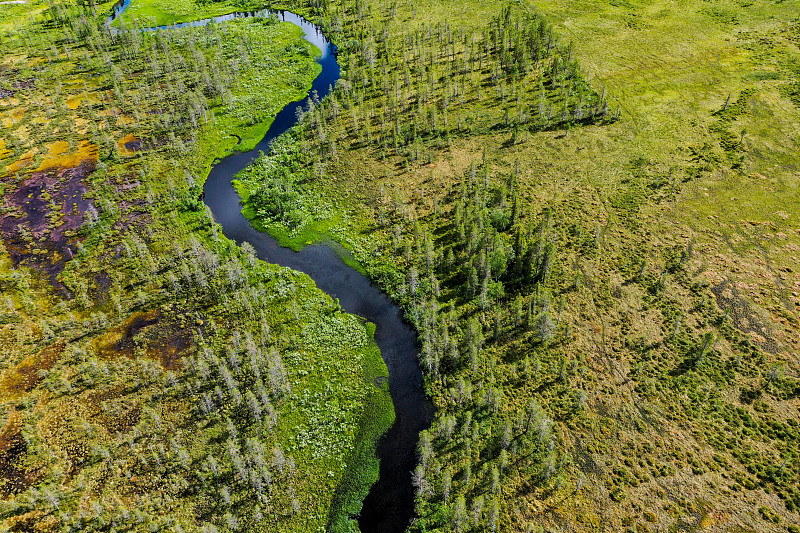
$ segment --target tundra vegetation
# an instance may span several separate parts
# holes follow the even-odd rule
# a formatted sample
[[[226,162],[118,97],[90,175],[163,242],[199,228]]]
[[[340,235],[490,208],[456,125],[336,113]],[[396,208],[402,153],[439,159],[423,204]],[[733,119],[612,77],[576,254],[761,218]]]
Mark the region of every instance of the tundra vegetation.
[[[434,424],[419,440],[416,531],[798,531],[800,524],[798,335],[800,223],[797,218],[800,123],[800,23],[795,5],[769,0],[583,2],[487,2],[315,1],[278,3],[319,23],[339,47],[342,78],[329,98],[306,109],[299,126],[237,178],[248,218],[293,248],[330,237],[352,253],[352,261],[401,304],[419,333],[426,389],[437,410]],[[369,442],[392,420],[388,397],[373,378],[385,373],[366,323],[345,314],[304,276],[259,261],[221,235],[197,195],[211,162],[235,147],[234,133],[251,147],[282,104],[302,96],[315,73],[311,50],[294,29],[274,20],[248,20],[149,34],[136,28],[256,6],[135,1],[113,34],[101,24],[112,4],[0,4],[0,64],[2,289],[0,343],[3,429],[0,433],[1,516],[10,530],[342,530],[375,470]],[[360,480],[351,497],[332,499],[343,478]]]
[[[303,97],[319,69],[313,59],[319,51],[302,39],[300,29],[272,18],[242,20],[150,33],[125,20],[112,32],[104,24],[112,4],[31,3],[0,6],[3,27],[0,69],[0,119],[2,123],[2,252],[0,330],[0,417],[0,515],[8,531],[318,531],[334,520],[345,524],[354,504],[378,475],[373,441],[392,423],[393,409],[383,380],[387,371],[372,337],[375,327],[345,313],[304,275],[258,261],[251,247],[238,247],[223,236],[198,196],[212,161],[235,148],[247,148],[261,139],[275,113],[290,101]],[[345,477],[348,489],[332,500]]]
[[[427,391],[438,411],[432,428],[420,437],[415,531],[676,531],[680,530],[795,531],[800,527],[798,471],[798,331],[800,234],[796,215],[799,135],[797,12],[781,2],[683,2],[680,7],[657,1],[560,4],[543,1],[449,5],[443,2],[313,2],[305,7],[339,43],[342,78],[331,98],[308,109],[297,132],[238,178],[247,216],[292,247],[329,236],[351,251],[355,262],[403,306],[419,333]]]

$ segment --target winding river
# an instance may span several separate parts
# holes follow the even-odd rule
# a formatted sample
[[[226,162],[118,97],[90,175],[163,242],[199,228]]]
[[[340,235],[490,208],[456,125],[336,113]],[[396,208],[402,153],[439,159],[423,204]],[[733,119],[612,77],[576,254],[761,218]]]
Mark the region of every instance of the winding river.
[[[310,276],[321,290],[338,299],[345,311],[361,316],[376,324],[375,339],[389,371],[389,387],[396,414],[396,422],[379,442],[380,476],[364,501],[363,508],[358,520],[362,532],[392,533],[404,531],[414,516],[414,491],[410,474],[416,465],[416,448],[419,432],[431,425],[433,410],[424,393],[422,375],[418,360],[419,349],[415,332],[404,320],[400,309],[364,276],[346,265],[331,247],[323,245],[309,246],[298,252],[279,246],[272,237],[255,229],[241,213],[240,198],[231,183],[234,176],[257,157],[260,151],[267,153],[274,139],[294,126],[297,121],[297,110],[307,108],[313,90],[323,99],[339,78],[340,70],[333,46],[316,26],[297,15],[289,12],[278,12],[280,19],[296,24],[304,31],[305,39],[319,48],[322,54],[316,60],[323,68],[305,99],[290,103],[279,112],[265,136],[252,151],[230,154],[213,167],[204,185],[204,201],[227,237],[240,244],[247,241],[254,247],[260,259],[303,272]],[[268,16],[270,11],[237,13],[177,25],[198,26],[239,17]],[[128,7],[130,0],[124,0],[114,8],[111,21]]]

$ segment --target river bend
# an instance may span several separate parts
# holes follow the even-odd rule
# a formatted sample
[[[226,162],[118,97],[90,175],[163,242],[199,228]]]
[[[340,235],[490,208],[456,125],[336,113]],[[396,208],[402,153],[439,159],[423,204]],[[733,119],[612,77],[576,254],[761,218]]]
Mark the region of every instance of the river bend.
[[[422,374],[418,359],[419,351],[416,333],[404,320],[400,309],[363,275],[346,265],[331,247],[324,245],[309,246],[298,252],[279,246],[271,236],[255,229],[241,213],[240,199],[231,182],[235,175],[255,159],[261,151],[268,153],[273,140],[297,124],[298,110],[307,109],[312,94],[315,90],[320,100],[326,96],[339,78],[340,70],[333,46],[316,25],[291,12],[278,12],[279,17],[300,27],[304,32],[305,39],[319,48],[321,53],[317,60],[322,69],[304,100],[290,103],[279,112],[264,137],[252,151],[231,154],[218,162],[212,169],[204,185],[204,201],[227,237],[239,244],[250,242],[260,259],[306,273],[315,281],[318,287],[339,301],[344,311],[363,317],[376,325],[375,339],[389,372],[389,387],[396,414],[396,422],[379,442],[380,476],[364,501],[363,508],[358,520],[361,531],[365,533],[392,533],[404,531],[414,516],[414,491],[410,474],[417,464],[416,449],[419,432],[431,425],[433,410],[424,393]],[[167,27],[149,28],[153,31],[185,26],[196,26],[243,17],[272,15],[269,11],[231,14]],[[124,0],[115,7],[111,21],[128,7],[130,0]]]

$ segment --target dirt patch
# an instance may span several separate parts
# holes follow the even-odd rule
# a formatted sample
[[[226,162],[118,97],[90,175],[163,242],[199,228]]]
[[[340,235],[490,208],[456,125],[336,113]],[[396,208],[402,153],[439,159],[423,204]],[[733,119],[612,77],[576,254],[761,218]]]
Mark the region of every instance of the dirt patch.
[[[21,433],[21,421],[18,412],[13,412],[7,424],[0,433],[0,496],[6,499],[24,491],[36,481],[35,476],[32,472],[27,472],[23,465],[27,452],[27,447]]]
[[[139,355],[158,360],[165,369],[174,370],[181,366],[180,359],[194,346],[190,330],[183,328],[175,321],[164,317],[160,310],[155,309],[148,312],[134,314],[119,326],[113,329],[103,336],[95,340],[95,348],[100,356],[109,358],[121,356],[132,357]]]
[[[18,184],[17,189],[5,195],[5,206],[9,209],[0,219],[0,234],[15,267],[24,264],[46,273],[54,287],[65,293],[67,292],[57,279],[66,262],[77,252],[77,244],[81,239],[74,234],[84,221],[84,213],[94,209],[93,201],[83,197],[87,190],[85,179],[94,169],[94,161],[86,161],[76,167],[42,172],[35,172]]]
[[[136,137],[132,134],[129,134],[118,141],[117,145],[122,155],[128,157],[135,155],[136,153],[145,149],[144,142]]]
[[[64,341],[59,341],[26,358],[15,367],[5,370],[0,375],[0,394],[4,399],[13,398],[31,390],[42,381],[41,371],[49,370],[60,357],[63,352],[65,345]]]

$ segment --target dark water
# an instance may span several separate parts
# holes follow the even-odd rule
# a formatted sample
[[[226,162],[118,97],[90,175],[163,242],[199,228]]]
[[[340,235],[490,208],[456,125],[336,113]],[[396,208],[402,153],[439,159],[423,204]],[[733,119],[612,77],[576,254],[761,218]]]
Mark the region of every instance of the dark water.
[[[396,414],[396,422],[379,443],[380,477],[367,496],[358,522],[363,533],[390,533],[404,531],[414,515],[414,491],[411,480],[411,472],[416,466],[416,448],[419,432],[430,426],[433,410],[424,393],[418,357],[419,351],[415,332],[404,321],[400,309],[364,276],[346,265],[330,247],[321,245],[307,247],[298,252],[279,246],[272,237],[253,228],[241,213],[240,198],[231,184],[233,177],[263,151],[267,153],[273,140],[297,122],[297,110],[306,108],[315,90],[320,100],[326,96],[340,75],[334,47],[315,26],[297,15],[281,11],[278,16],[301,27],[305,33],[305,38],[322,51],[318,61],[323,71],[314,81],[308,96],[302,101],[290,103],[279,112],[264,138],[252,151],[229,155],[213,167],[204,185],[204,200],[227,237],[238,243],[249,242],[255,249],[260,259],[307,273],[321,290],[336,298],[347,312],[359,315],[376,324],[375,339],[389,371],[389,386]],[[232,14],[187,24],[198,25],[245,16],[268,16],[269,12]],[[114,12],[115,17],[127,6],[130,0],[124,0]]]

